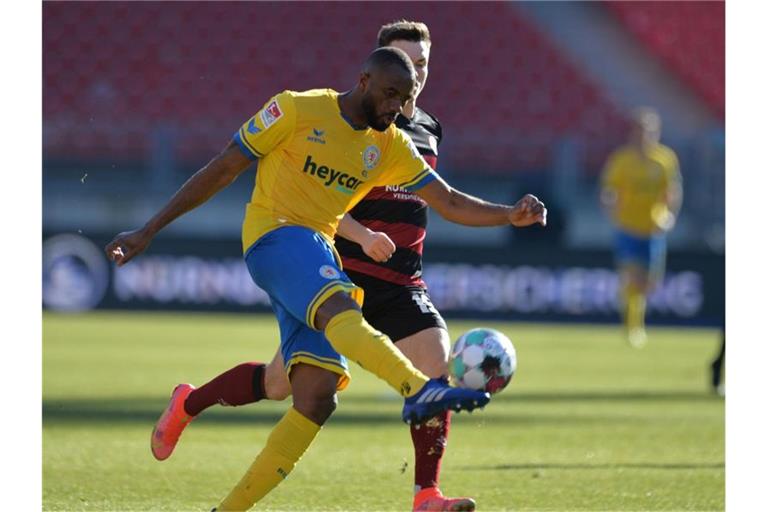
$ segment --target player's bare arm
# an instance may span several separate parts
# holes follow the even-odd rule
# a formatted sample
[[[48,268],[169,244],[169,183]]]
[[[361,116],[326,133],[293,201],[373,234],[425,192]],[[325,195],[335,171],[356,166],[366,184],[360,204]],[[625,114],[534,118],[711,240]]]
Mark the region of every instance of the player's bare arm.
[[[177,218],[205,202],[236,179],[249,165],[250,161],[241,151],[233,141],[225,149],[185,182],[164,207],[147,222],[142,228],[118,234],[105,248],[108,258],[121,266],[146,249],[155,235],[163,228]]]
[[[683,199],[683,191],[682,184],[678,181],[674,181],[669,187],[665,198],[669,209],[674,215],[678,214],[681,208]]]
[[[452,188],[439,177],[415,193],[421,197],[444,218],[452,222],[469,226],[497,226],[509,224],[518,227],[523,227],[538,223],[545,227],[547,211],[543,203],[531,194],[527,194],[512,206],[502,205],[488,202]]]
[[[673,182],[663,191],[658,199],[659,205],[665,206],[656,208],[651,213],[658,228],[662,231],[667,232],[671,230],[675,225],[682,202],[682,188],[679,182]]]
[[[385,232],[375,232],[364,226],[358,222],[347,213],[341,220],[337,229],[339,235],[360,245],[366,255],[378,262],[384,262],[390,259],[396,248],[395,244]]]

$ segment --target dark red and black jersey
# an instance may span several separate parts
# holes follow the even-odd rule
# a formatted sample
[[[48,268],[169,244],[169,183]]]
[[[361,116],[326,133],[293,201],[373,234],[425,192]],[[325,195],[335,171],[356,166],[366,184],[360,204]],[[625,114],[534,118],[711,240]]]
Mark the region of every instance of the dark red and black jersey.
[[[363,274],[366,278],[373,278],[398,285],[408,285],[425,286],[421,278],[422,272],[422,255],[427,223],[427,205],[419,196],[395,186],[373,188],[349,213],[354,219],[373,231],[385,232],[393,241],[397,248],[389,262],[377,263],[366,255],[358,244],[337,236],[335,243],[337,249],[342,258],[344,270],[352,274]],[[409,119],[404,116],[398,116],[395,122],[396,126],[410,136],[416,147],[430,166],[436,170],[439,143],[443,137],[440,123],[432,115],[417,107],[413,118]]]

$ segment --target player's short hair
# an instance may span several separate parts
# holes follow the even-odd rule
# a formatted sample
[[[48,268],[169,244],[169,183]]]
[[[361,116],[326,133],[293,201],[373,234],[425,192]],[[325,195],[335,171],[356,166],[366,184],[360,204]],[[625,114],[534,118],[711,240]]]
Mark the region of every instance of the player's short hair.
[[[362,71],[369,72],[374,69],[383,69],[391,66],[398,67],[412,76],[416,76],[416,72],[413,63],[407,54],[399,48],[389,47],[378,48],[371,52],[364,62]]]
[[[411,21],[402,19],[384,25],[380,28],[377,38],[377,47],[384,47],[390,45],[392,41],[399,40],[403,40],[415,42],[426,42],[431,44],[430,34],[427,25],[421,22]]]

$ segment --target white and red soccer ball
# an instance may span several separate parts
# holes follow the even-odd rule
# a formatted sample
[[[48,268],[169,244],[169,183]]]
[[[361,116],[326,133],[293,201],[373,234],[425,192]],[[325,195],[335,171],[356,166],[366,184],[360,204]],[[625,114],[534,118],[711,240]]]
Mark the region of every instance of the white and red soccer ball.
[[[498,393],[508,385],[517,368],[516,351],[511,341],[503,334],[496,330],[488,328],[476,328],[465,333],[458,338],[451,351],[449,363],[449,372],[456,386],[477,390],[487,391],[492,394]]]

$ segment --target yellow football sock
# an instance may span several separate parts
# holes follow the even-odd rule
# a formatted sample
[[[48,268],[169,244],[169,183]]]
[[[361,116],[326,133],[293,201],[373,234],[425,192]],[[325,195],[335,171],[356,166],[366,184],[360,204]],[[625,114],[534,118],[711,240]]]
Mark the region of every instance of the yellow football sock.
[[[645,294],[629,283],[624,286],[622,291],[624,302],[624,322],[627,329],[630,330],[637,328],[643,329],[646,309],[646,298]]]
[[[401,395],[407,397],[411,396],[419,391],[429,378],[414,367],[412,363],[399,351],[387,336],[373,328],[363,317],[361,312],[356,310],[347,310],[333,317],[328,323],[325,329],[325,335],[335,350],[352,360],[388,383]]]
[[[627,324],[631,328],[635,328],[644,329],[645,325],[646,297],[641,291],[634,290],[629,299],[628,316]]]
[[[217,511],[240,511],[247,510],[285,479],[308,448],[322,427],[316,424],[291,407],[270,433],[266,444],[243,477],[218,507]]]

